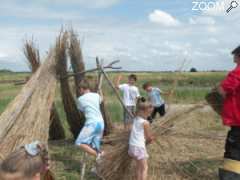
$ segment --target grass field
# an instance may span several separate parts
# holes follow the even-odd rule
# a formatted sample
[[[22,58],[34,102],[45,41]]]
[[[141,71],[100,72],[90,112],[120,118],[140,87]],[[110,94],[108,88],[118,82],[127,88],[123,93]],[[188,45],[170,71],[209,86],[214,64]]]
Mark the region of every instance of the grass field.
[[[141,94],[145,96],[147,94],[141,89],[143,82],[150,81],[155,86],[160,87],[163,91],[168,91],[175,87],[174,82],[177,78],[177,84],[175,94],[172,98],[164,97],[168,104],[177,104],[181,105],[188,104],[194,104],[205,101],[203,100],[207,92],[209,92],[214,85],[219,83],[223,79],[226,74],[225,72],[215,72],[179,73],[137,73],[138,79],[137,85],[140,89]],[[73,143],[72,137],[69,131],[59,92],[58,89],[55,100],[57,105],[57,109],[59,113],[67,135],[67,139],[60,142],[50,142],[50,149],[52,157],[54,161],[54,165],[58,179],[75,180],[79,179],[81,153],[77,148],[72,145]],[[20,90],[22,86],[20,85],[17,86],[11,81],[24,79],[30,74],[26,73],[18,73],[2,72],[0,75],[0,113],[4,111],[9,102],[15,97]],[[223,133],[226,131],[222,127],[218,117],[213,113],[209,114],[204,112],[201,116],[197,115],[197,121],[184,123],[183,127],[187,126],[187,129],[192,129],[194,128],[199,129],[204,132],[208,132],[210,130]],[[107,106],[109,110],[112,121],[119,123],[122,119],[122,109],[118,101],[110,87],[105,82],[103,88],[106,100]],[[202,160],[198,155],[197,158],[196,163],[203,167],[207,165],[208,168],[216,169],[221,160],[217,159],[210,162],[207,160],[203,162],[204,157],[207,154],[201,153]],[[109,73],[111,79],[114,80],[119,73]],[[127,77],[128,73],[123,73],[124,78],[122,82],[127,81]],[[215,177],[214,172],[210,171],[213,175],[209,175],[209,179],[214,179]],[[214,119],[211,121],[205,121],[201,119],[205,116],[205,118]],[[198,151],[197,146],[189,148],[193,151]],[[89,180],[94,179],[89,173],[87,175]],[[222,154],[222,149],[217,152],[219,156]],[[94,77],[96,74],[90,74],[88,78]],[[191,170],[186,164],[185,167]],[[221,142],[218,147],[222,146]]]

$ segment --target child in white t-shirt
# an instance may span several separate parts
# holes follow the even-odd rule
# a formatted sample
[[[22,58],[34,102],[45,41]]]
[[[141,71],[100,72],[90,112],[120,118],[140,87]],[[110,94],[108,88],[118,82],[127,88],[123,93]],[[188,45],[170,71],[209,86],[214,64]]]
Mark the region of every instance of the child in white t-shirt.
[[[135,84],[137,80],[137,76],[133,74],[132,74],[128,76],[128,83],[120,84],[120,82],[122,78],[122,76],[119,76],[116,83],[116,88],[123,92],[123,100],[124,104],[129,112],[133,115],[135,115],[135,110],[137,98],[140,97],[140,93],[139,92],[138,87],[135,86]],[[124,123],[125,127],[129,127],[132,123],[133,119],[124,109]]]
[[[77,138],[75,142],[76,145],[89,154],[94,156],[98,158],[103,154],[100,149],[101,140],[103,135],[104,127],[104,122],[100,108],[100,106],[102,99],[100,95],[96,93],[91,92],[89,83],[85,80],[83,80],[80,84],[80,88],[79,88],[81,96],[79,97],[77,102],[78,106],[78,109],[84,113],[86,120],[85,124]]]
[[[129,148],[128,152],[131,157],[136,161],[136,170],[137,180],[147,180],[147,172],[148,166],[147,162],[148,154],[146,148],[146,143],[151,143],[155,139],[154,138],[150,131],[150,125],[147,119],[152,112],[153,108],[151,103],[145,100],[147,99],[144,98],[139,98],[137,103],[136,116],[133,121],[133,124],[132,129],[130,135],[129,144]]]

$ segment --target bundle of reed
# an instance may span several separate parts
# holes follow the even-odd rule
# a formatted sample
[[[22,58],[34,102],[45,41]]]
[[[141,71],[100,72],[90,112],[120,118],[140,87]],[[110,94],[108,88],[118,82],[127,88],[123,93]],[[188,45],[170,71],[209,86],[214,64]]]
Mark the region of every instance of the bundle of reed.
[[[217,114],[221,115],[223,106],[223,99],[222,94],[221,96],[215,87],[211,92],[207,94],[205,98],[207,102]]]
[[[35,73],[39,67],[41,63],[40,61],[40,57],[39,50],[34,43],[34,41],[32,40],[26,40],[24,44],[24,49],[23,49],[25,57],[26,57],[28,66],[32,73]]]
[[[55,69],[56,63],[55,58],[55,54],[54,50],[50,50],[49,54],[45,61],[39,69],[33,74],[31,78],[11,103],[7,107],[5,111],[1,114],[0,119],[0,154],[2,159],[21,145],[30,143],[35,140],[39,140],[47,145],[48,139],[49,129],[51,108],[54,100],[57,78],[56,80],[56,73]]]
[[[66,32],[62,32],[64,33],[60,33],[59,37],[58,37],[55,49],[56,49],[57,68],[58,74],[60,77],[60,85],[62,100],[67,119],[68,125],[69,123],[71,133],[72,133],[74,138],[76,139],[80,131],[84,124],[84,122],[81,114],[78,109],[74,98],[72,94],[70,86],[67,78],[63,78],[67,76],[67,51],[66,53],[67,47],[68,33]]]
[[[128,131],[124,131],[117,134],[111,135],[106,138],[108,142],[111,142],[112,148],[108,151],[106,151],[106,153],[101,160],[97,165],[97,170],[99,177],[100,177],[105,180],[110,180],[114,179],[119,180],[126,179],[130,180],[134,179],[134,170],[132,169],[133,165],[131,157],[128,154],[128,149],[129,133]],[[173,126],[174,121],[175,121],[181,117],[195,110],[203,107],[203,105],[195,105],[195,106],[187,108],[179,113],[179,112],[172,110],[172,112],[168,112],[168,114],[164,117],[160,123],[156,124],[154,124],[153,129],[154,132],[156,132],[155,135],[158,138],[162,136],[167,134],[171,129]],[[172,164],[170,160],[169,162],[171,164]]]
[[[28,41],[26,40],[24,44],[24,54],[27,60],[28,64],[29,67],[33,75],[35,73],[40,66],[41,64],[40,59],[39,50],[32,39]],[[57,111],[55,104],[53,103],[51,112],[50,121],[49,136],[50,140],[56,140],[63,139],[65,138],[65,134],[64,129],[61,123],[60,118]]]
[[[59,114],[56,107],[55,103],[53,103],[51,110],[50,120],[49,135],[49,140],[57,140],[64,139],[65,137],[65,132],[62,124],[61,121]]]
[[[79,90],[79,86],[80,82],[84,79],[84,73],[82,74],[77,74],[78,73],[84,71],[85,69],[84,61],[83,60],[83,56],[81,48],[80,40],[78,39],[77,35],[72,28],[69,32],[70,42],[69,50],[70,60],[73,71],[73,73],[76,73],[74,77],[76,93],[76,96],[79,97],[80,95]]]

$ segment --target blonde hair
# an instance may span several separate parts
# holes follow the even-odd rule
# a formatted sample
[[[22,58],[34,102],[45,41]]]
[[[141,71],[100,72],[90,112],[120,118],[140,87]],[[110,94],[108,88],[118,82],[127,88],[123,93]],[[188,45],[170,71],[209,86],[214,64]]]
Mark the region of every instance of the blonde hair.
[[[143,112],[147,110],[147,109],[152,107],[152,106],[151,102],[150,102],[143,97],[141,97],[137,99],[136,110],[137,115],[139,112]]]
[[[24,147],[21,147],[21,148],[12,153],[1,163],[0,168],[0,179],[3,180],[14,180],[29,179],[29,180],[39,173],[41,173],[47,165],[48,158],[47,155],[47,151],[45,147],[39,147],[39,152],[38,154],[34,156],[29,154]]]

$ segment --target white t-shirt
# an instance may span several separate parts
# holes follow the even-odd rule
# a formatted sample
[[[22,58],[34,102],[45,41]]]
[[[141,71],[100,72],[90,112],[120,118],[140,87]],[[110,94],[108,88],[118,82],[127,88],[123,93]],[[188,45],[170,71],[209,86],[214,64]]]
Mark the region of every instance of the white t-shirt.
[[[100,105],[102,101],[102,99],[100,95],[96,93],[89,92],[79,97],[77,102],[78,108],[78,109],[84,113],[86,120],[86,124],[98,121],[99,122],[104,122],[103,119],[102,114],[100,109]]]
[[[158,88],[153,87],[151,91],[151,92],[148,93],[148,96],[150,100],[154,107],[159,107],[164,104],[164,101],[162,97],[161,96],[162,91]]]
[[[136,100],[138,96],[139,98],[140,94],[138,88],[136,86],[132,86],[128,84],[122,84],[118,86],[120,87],[119,88],[123,93],[123,100],[125,105],[128,106],[136,106]]]
[[[129,145],[139,147],[144,148],[146,147],[145,142],[146,142],[145,138],[144,129],[144,122],[146,122],[148,121],[140,117],[135,117],[133,121],[132,129],[130,134]]]

